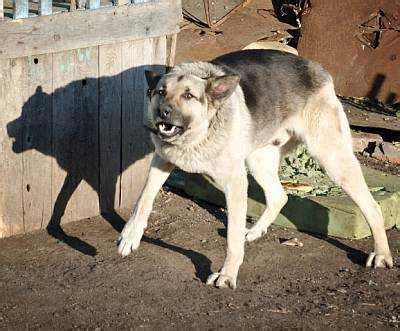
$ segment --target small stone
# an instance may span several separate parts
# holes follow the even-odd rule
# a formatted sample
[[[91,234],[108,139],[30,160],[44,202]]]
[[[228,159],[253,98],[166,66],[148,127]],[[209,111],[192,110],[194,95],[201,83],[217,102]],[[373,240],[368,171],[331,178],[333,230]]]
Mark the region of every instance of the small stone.
[[[303,247],[303,243],[297,238],[295,238],[297,237],[293,238],[283,241],[281,244],[289,246],[294,246]]]

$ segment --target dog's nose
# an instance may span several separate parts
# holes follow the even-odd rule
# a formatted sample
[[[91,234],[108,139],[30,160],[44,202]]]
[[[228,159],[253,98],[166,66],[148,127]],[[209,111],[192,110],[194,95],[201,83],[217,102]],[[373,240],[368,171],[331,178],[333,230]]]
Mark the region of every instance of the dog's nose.
[[[159,114],[161,119],[166,119],[170,116],[171,110],[170,108],[164,108],[159,110]]]

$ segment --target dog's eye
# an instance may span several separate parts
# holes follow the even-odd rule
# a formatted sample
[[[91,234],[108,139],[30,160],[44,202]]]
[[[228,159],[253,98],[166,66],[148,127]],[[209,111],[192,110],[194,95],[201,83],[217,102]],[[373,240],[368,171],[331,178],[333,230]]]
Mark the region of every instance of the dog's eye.
[[[150,89],[147,89],[146,93],[147,97],[151,97],[152,95],[153,90],[149,88]]]
[[[157,93],[161,96],[165,96],[166,95],[166,91],[162,89],[160,90],[158,90]]]
[[[192,93],[186,92],[182,95],[184,99],[189,100],[195,97],[191,94]]]

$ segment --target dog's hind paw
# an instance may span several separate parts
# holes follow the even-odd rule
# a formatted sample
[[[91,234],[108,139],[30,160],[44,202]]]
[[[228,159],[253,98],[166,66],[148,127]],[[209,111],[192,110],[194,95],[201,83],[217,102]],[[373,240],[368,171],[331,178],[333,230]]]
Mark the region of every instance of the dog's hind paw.
[[[236,277],[232,277],[227,275],[222,274],[219,272],[215,273],[214,273],[209,276],[206,282],[207,285],[214,285],[219,288],[227,288],[236,289]]]
[[[392,269],[393,265],[393,259],[390,253],[384,254],[376,254],[375,252],[371,252],[369,256],[366,263],[366,267],[383,268],[387,267]]]
[[[246,234],[245,239],[247,242],[251,242],[263,236],[267,231],[268,230],[264,230],[259,227],[255,226],[254,226],[248,230]]]

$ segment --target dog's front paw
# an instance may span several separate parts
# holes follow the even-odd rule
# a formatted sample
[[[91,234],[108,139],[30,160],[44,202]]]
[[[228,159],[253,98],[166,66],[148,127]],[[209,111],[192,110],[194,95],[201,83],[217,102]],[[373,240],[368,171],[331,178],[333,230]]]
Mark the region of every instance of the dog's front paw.
[[[123,230],[119,239],[118,252],[120,254],[124,257],[128,255],[133,251],[137,249],[138,249],[143,234],[143,230],[138,229],[127,231]]]
[[[210,275],[207,280],[206,284],[209,285],[214,285],[219,288],[227,288],[236,289],[236,276],[231,276],[218,272]]]
[[[386,254],[376,254],[375,252],[371,252],[369,256],[366,263],[366,267],[383,268],[387,267],[392,269],[393,265],[393,259],[390,253],[390,252]]]

